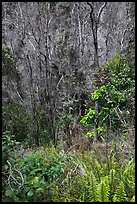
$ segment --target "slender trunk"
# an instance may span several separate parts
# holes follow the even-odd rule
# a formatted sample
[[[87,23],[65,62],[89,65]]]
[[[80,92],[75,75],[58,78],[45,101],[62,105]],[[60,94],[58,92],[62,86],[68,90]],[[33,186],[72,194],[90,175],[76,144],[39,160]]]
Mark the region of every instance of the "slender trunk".
[[[94,59],[95,69],[97,70],[99,67],[99,63],[98,48],[98,34],[97,36],[98,26],[101,14],[103,10],[106,5],[106,1],[102,6],[101,8],[100,6],[100,9],[97,15],[95,13],[94,6],[93,8],[93,3],[87,2],[87,3],[90,7],[91,11],[90,14],[91,24],[93,37],[94,51]],[[97,116],[94,128],[95,133],[94,137],[94,141],[96,141],[98,138],[98,126],[99,120],[98,116],[99,110],[99,105],[97,101],[96,101],[95,105],[95,109],[97,113]]]

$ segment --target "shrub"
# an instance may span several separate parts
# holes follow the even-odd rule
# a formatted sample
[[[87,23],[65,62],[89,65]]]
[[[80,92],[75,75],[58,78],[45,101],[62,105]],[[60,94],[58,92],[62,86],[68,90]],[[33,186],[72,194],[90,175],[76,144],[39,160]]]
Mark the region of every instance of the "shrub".
[[[14,192],[10,191],[10,189],[8,189],[8,184],[10,176],[10,173],[12,173],[12,171],[13,170],[9,169],[8,162],[11,162],[13,165],[15,162],[14,147],[19,145],[20,143],[15,140],[15,136],[10,134],[10,132],[6,131],[7,132],[3,132],[2,137],[2,195],[4,196],[4,200],[9,194],[12,196],[13,196]]]
[[[18,142],[15,140],[15,136],[10,134],[10,132],[8,131],[4,132],[3,131],[2,138],[2,166],[4,169],[4,166],[7,162],[7,160],[11,160],[14,161],[14,157],[13,159],[14,156],[13,147],[15,147],[15,146],[20,144],[20,142]]]
[[[134,97],[135,85],[134,74],[132,71],[131,73],[132,67],[124,57],[118,55],[114,57],[97,72],[95,76],[95,81],[94,83],[95,87],[91,95],[91,99],[94,105],[88,109],[86,115],[82,117],[81,122],[84,126],[86,126],[89,132],[88,133],[89,137],[95,137],[95,125],[96,123],[96,130],[98,134],[101,139],[110,139],[111,136],[110,133],[120,132],[124,130],[128,127],[129,122],[131,126],[131,120],[133,123],[134,113],[133,114],[134,106]],[[95,107],[98,106],[98,108]]]
[[[24,187],[17,192],[10,189],[8,185],[4,197],[6,201],[10,201],[10,200],[14,201],[18,201],[39,202],[50,201],[52,197],[52,182],[54,182],[54,178],[55,179],[60,176],[60,174],[65,171],[64,170],[63,166],[64,156],[61,154],[57,153],[54,147],[48,148],[44,148],[44,147],[37,149],[34,154],[34,149],[29,151],[33,151],[33,154],[30,155],[20,159],[16,160],[16,169],[20,170],[23,176],[24,180]],[[13,196],[14,193],[14,198]]]

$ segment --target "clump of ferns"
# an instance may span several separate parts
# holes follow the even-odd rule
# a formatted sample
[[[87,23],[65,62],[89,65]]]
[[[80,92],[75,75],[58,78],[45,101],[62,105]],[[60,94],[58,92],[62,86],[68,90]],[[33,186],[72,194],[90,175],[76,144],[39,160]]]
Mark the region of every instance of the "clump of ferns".
[[[107,159],[105,163],[101,162],[99,162],[95,157],[93,160],[92,165],[92,169],[95,176],[98,182],[98,186],[97,188],[101,189],[101,187],[99,188],[100,185],[102,185],[102,191],[103,193],[103,188],[109,189],[109,192],[106,191],[105,194],[109,196],[109,200],[112,201],[117,200],[122,201],[127,199],[127,197],[130,201],[135,194],[135,164],[133,159],[124,164],[124,162],[120,164],[119,161],[116,160],[115,154],[114,154],[111,152]],[[109,187],[105,184],[102,178],[104,179],[106,176],[106,179],[108,175]],[[120,194],[117,193],[119,192]],[[104,184],[104,188],[103,186]]]
[[[110,154],[107,159],[106,163],[97,162],[99,161],[96,159],[93,160],[92,167],[96,180],[97,178],[98,183],[96,191],[97,191],[98,199],[94,198],[96,199],[96,201],[102,200],[107,200],[111,201],[116,202],[130,201],[133,197],[135,194],[135,164],[133,159],[127,162],[128,163],[123,162],[121,165],[118,161],[117,162],[114,154]],[[104,194],[109,197],[103,197],[103,193]],[[102,198],[100,197],[99,199],[99,196],[102,196]],[[101,194],[99,193],[102,192]]]
[[[93,153],[87,154],[78,159],[78,161],[81,165],[83,169],[83,174],[78,173],[74,175],[74,170],[72,171],[73,173],[67,174],[64,184],[65,188],[64,190],[60,188],[60,194],[58,199],[65,202],[69,201],[76,202],[126,202],[134,200],[135,190],[135,177],[134,173],[135,169],[135,165],[133,160],[128,161],[127,163],[123,162],[119,162],[111,150],[107,159],[100,155],[100,157]],[[75,166],[77,163],[75,160]],[[74,165],[69,164],[72,166]]]
[[[134,159],[131,159],[127,164],[125,167],[125,168],[122,175],[121,176],[121,180],[123,181],[125,188],[126,193],[129,198],[131,198],[134,194],[135,196],[135,164]]]
[[[98,162],[97,160],[94,160],[92,168],[93,168],[94,174],[98,181],[97,193],[100,196],[102,196],[103,201],[107,200],[115,202],[120,202],[129,201],[135,194],[135,164],[133,160],[133,159],[127,162],[129,163],[126,164],[124,163],[120,165],[119,162],[117,162],[114,154],[113,154],[109,156],[108,157],[107,162],[103,164]],[[104,199],[103,195],[105,192],[105,196],[109,196],[105,198]],[[97,201],[101,200],[101,197],[97,200]],[[99,188],[100,190],[99,192],[98,190]],[[109,180],[108,181],[108,182],[105,181]]]

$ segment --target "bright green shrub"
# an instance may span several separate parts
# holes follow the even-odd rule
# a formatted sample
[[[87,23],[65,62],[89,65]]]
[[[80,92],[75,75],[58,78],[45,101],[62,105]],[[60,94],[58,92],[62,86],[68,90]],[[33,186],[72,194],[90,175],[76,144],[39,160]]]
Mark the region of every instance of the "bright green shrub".
[[[134,103],[135,95],[134,97],[135,85],[134,74],[132,70],[132,67],[124,57],[118,55],[114,57],[103,66],[100,69],[95,76],[95,87],[91,95],[91,99],[94,105],[88,109],[86,115],[81,118],[81,123],[88,128],[88,137],[94,137],[94,127],[97,123],[97,131],[100,138],[105,139],[110,139],[110,132],[120,132],[126,128],[127,128],[129,122],[133,121],[134,117]],[[98,104],[98,112],[96,109],[96,104]]]

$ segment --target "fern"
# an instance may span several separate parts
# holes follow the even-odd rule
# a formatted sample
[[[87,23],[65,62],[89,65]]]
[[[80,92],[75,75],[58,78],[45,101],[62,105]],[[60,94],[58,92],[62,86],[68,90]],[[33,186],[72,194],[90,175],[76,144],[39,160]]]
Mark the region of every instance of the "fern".
[[[107,160],[108,169],[111,170],[112,169],[116,169],[118,165],[118,164],[115,160],[115,155],[114,154],[110,154]],[[113,153],[113,152],[112,151],[112,153]]]
[[[102,169],[101,165],[97,159],[95,158],[92,162],[92,167],[94,174],[98,181],[102,180],[101,179],[101,169]]]
[[[115,187],[116,189],[118,178],[117,180],[116,170],[115,169],[111,169],[109,173],[109,177],[110,191],[110,199],[112,202],[113,194],[114,196]]]
[[[124,188],[124,184],[123,181],[121,181],[118,186],[113,197],[113,202],[125,202],[127,198],[125,197],[127,196]]]
[[[127,165],[123,173],[123,181],[126,187],[126,192],[130,198],[131,197],[134,195],[135,191],[135,162],[134,164],[133,160],[130,160]]]
[[[133,159],[129,161],[123,173],[123,177],[131,181],[135,180],[134,179],[135,165],[133,161]]]
[[[135,202],[135,197],[134,195],[130,201],[131,202]]]
[[[108,172],[108,167],[107,163],[103,163],[102,165],[101,174],[105,176],[108,175],[109,171]]]
[[[97,199],[97,195],[96,191],[97,187],[97,180],[94,174],[93,173],[92,171],[89,176],[89,189],[90,195],[89,202],[95,202]]]
[[[115,169],[111,169],[110,172],[109,178],[110,182],[110,185],[113,186],[114,186],[116,178],[115,175],[116,177],[116,170]]]
[[[105,176],[98,185],[97,188],[97,200],[95,201],[100,202],[109,202],[110,187],[109,186],[108,176]]]
[[[64,181],[63,186],[59,186],[58,190],[56,190],[58,194],[55,194],[55,201],[70,202],[68,201],[77,202],[134,202],[135,199],[134,194],[135,196],[134,188],[135,190],[134,182],[135,184],[134,177],[135,165],[132,159],[127,163],[123,162],[120,164],[113,152],[104,160],[104,156],[97,155],[93,153],[87,154],[80,156],[77,160],[72,158],[72,160],[67,160],[69,165],[65,165],[71,167],[65,177]],[[75,166],[73,166],[75,162]],[[121,157],[120,158],[121,161]]]

